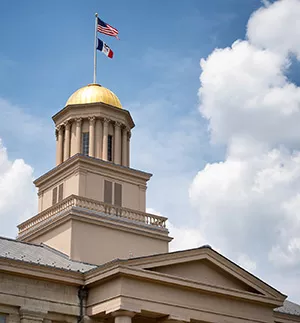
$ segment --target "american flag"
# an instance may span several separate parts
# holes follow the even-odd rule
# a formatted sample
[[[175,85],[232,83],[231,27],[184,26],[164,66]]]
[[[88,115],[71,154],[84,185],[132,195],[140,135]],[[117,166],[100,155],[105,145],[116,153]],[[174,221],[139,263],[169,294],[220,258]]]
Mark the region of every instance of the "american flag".
[[[100,19],[98,17],[98,20],[97,31],[104,34],[118,38],[118,33],[119,33],[117,29],[111,26]]]

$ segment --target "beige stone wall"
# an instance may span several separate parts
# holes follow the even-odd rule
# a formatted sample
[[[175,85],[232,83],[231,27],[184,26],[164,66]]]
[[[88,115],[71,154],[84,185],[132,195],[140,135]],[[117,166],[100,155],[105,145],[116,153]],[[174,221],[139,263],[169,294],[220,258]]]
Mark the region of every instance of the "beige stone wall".
[[[81,222],[82,221],[74,221],[72,227],[72,236],[71,257],[72,259],[84,261],[89,263],[100,264],[119,258],[126,259],[124,258],[136,257],[168,252],[168,242],[164,240],[152,238],[144,235],[138,234],[133,231],[129,232],[122,231],[119,227],[113,228]]]
[[[78,287],[41,280],[34,278],[29,278],[21,276],[12,275],[0,272],[0,309],[10,316],[8,323],[12,322],[17,323],[21,317],[26,315],[33,317],[35,311],[37,317],[40,317],[42,323],[44,319],[48,318],[51,312],[64,316],[64,321],[74,322],[79,314],[79,305],[77,293],[78,291]],[[31,322],[32,320],[27,321]]]
[[[72,230],[71,221],[68,221],[56,227],[49,231],[31,239],[30,240],[31,243],[35,243],[37,244],[44,243],[49,246],[66,254],[66,255],[70,255],[71,253],[71,238]]]
[[[103,176],[103,175],[90,172],[80,173],[79,195],[85,197],[103,202],[104,200],[104,180],[110,181],[114,183],[118,183],[122,185],[122,207],[140,211],[145,213],[146,207],[146,193],[145,189],[141,185],[120,180],[117,176],[113,177]]]
[[[53,189],[63,183],[63,198],[65,198],[73,194],[78,195],[79,193],[79,183],[78,185],[79,178],[79,174],[77,173],[73,173],[73,174],[61,180],[58,177],[58,181],[56,181],[51,185],[44,189],[39,192],[39,199],[38,204],[39,202],[38,208],[39,212],[41,212],[52,206],[52,201]]]

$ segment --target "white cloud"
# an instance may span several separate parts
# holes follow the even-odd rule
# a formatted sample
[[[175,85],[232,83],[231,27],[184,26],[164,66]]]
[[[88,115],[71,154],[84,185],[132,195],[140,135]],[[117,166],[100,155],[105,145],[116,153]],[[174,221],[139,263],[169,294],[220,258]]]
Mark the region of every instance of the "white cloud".
[[[205,239],[203,237],[200,229],[192,228],[185,226],[176,226],[172,224],[172,223],[168,221],[168,225],[167,226],[170,232],[170,236],[174,238],[171,242],[169,248],[170,246],[170,251],[184,250],[187,249],[197,248],[207,244]]]
[[[266,48],[274,52],[280,53],[283,57],[290,53],[294,53],[300,59],[300,45],[299,41],[300,34],[299,23],[300,9],[299,0],[279,0],[270,5],[263,7],[254,13],[248,23],[247,34],[250,42],[254,45],[262,48]]]
[[[173,251],[189,249],[200,247],[206,243],[202,235],[200,230],[196,228],[191,228],[187,226],[177,226],[167,220],[167,227],[169,231],[169,234],[173,239],[169,245],[170,251]],[[160,216],[164,216],[159,212],[151,208],[147,208],[146,211],[148,213],[155,214]]]
[[[247,270],[253,272],[256,270],[256,263],[254,261],[250,259],[248,255],[244,254],[240,254],[237,260],[238,264]]]
[[[21,159],[9,161],[6,149],[4,148],[0,138],[0,216],[0,220],[1,224],[0,229],[0,235],[4,236],[15,237],[17,233],[16,225],[37,213],[37,204],[36,191],[32,183],[33,179],[33,169]]]
[[[300,217],[299,213],[300,197],[300,88],[289,80],[286,75],[291,65],[291,53],[300,59],[299,32],[298,23],[300,19],[300,0],[279,0],[273,4],[269,3],[254,13],[249,19],[247,32],[248,40],[234,42],[231,47],[214,50],[208,58],[201,60],[200,112],[208,121],[213,142],[220,143],[226,146],[226,159],[221,162],[208,164],[195,177],[190,188],[190,199],[198,214],[198,222],[201,226],[201,230],[213,245],[219,246],[221,251],[245,267],[258,273],[270,272],[274,278],[284,270],[296,279],[295,271],[300,270]],[[280,281],[281,286],[276,285],[274,280],[274,285],[300,299],[300,293],[289,287],[284,290],[284,281]]]

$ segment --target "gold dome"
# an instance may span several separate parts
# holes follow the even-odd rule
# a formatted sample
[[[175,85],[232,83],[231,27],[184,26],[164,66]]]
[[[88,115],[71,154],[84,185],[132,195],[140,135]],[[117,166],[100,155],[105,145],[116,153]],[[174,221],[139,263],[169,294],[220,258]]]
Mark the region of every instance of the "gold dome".
[[[68,105],[79,104],[94,103],[101,102],[118,108],[122,108],[122,106],[118,98],[113,92],[106,88],[98,84],[90,84],[86,86],[79,89],[70,96],[66,103],[66,107]]]

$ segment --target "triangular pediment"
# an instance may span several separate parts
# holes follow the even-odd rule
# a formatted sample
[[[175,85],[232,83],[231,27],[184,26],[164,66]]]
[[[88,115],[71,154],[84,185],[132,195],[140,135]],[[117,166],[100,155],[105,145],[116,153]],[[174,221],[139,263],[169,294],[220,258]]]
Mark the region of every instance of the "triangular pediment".
[[[130,265],[147,271],[176,278],[206,285],[225,290],[234,290],[240,292],[245,292],[264,297],[280,300],[284,300],[286,296],[281,293],[269,285],[234,263],[211,248],[206,246],[200,248],[152,256],[129,261]]]
[[[243,291],[251,292],[257,294],[262,294],[261,292],[250,286],[233,275],[230,274],[219,267],[210,261],[206,259],[201,259],[203,260],[198,260],[158,267],[148,268],[148,270],[182,278],[209,285],[222,288],[228,289],[233,289]]]

